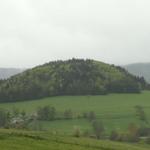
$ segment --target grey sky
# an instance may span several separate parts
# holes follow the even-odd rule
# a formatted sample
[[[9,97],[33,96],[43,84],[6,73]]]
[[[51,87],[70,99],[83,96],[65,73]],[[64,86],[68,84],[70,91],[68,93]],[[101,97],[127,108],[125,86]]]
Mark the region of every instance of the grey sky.
[[[150,7],[150,0],[0,0],[0,67],[30,67],[53,60],[60,59],[66,59],[74,57],[81,58],[91,58],[109,63],[124,64],[135,62],[146,62],[150,61]]]

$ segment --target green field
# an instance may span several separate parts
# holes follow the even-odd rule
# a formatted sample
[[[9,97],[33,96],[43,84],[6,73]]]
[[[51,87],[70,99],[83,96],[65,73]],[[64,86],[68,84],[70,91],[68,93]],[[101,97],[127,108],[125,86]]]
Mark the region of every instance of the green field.
[[[11,130],[0,130],[0,149],[5,150],[149,150],[150,147],[147,145],[143,145],[137,144],[139,145],[133,144],[134,145],[116,142],[112,142],[108,140],[98,140],[86,138],[75,138],[66,136],[62,136],[54,135],[50,133],[38,132],[33,132],[23,131],[17,130],[19,131]]]
[[[135,115],[135,111],[134,106],[139,105],[143,106],[147,115],[150,121],[150,92],[148,91],[144,91],[143,93],[139,94],[112,94],[104,96],[67,96],[53,97],[37,100],[25,102],[7,103],[1,103],[0,106],[2,108],[10,109],[17,108],[27,111],[29,113],[33,113],[36,109],[37,107],[42,106],[49,105],[54,106],[57,110],[58,112],[62,112],[66,109],[71,109],[74,113],[74,115],[81,114],[84,112],[93,111],[96,113],[98,119],[102,120],[104,123],[105,127],[108,132],[112,130],[112,129],[123,130],[121,129],[126,129],[129,123],[137,122],[138,124],[140,123],[136,117]],[[77,126],[82,130],[88,129],[90,130],[91,129],[91,125],[87,120],[83,119],[73,119],[71,120],[59,120],[47,122],[41,122],[43,129],[50,130],[55,130],[62,133],[68,134],[72,133],[74,127]]]

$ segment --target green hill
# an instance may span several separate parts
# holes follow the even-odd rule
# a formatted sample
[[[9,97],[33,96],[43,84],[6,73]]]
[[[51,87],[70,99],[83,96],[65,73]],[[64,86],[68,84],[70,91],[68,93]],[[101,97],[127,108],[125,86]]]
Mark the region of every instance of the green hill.
[[[124,66],[129,72],[137,76],[143,76],[146,80],[146,81],[150,83],[150,63],[136,63],[134,64],[130,64],[126,66]]]
[[[113,142],[106,140],[99,140],[84,138],[76,138],[64,136],[56,135],[51,134],[53,133],[35,132],[24,131],[6,130],[0,130],[0,145],[2,150],[22,150],[20,149],[27,150],[149,150],[150,147],[148,146],[125,144],[126,143]]]
[[[130,74],[125,70],[120,67],[115,66],[92,60],[72,59],[73,60],[61,61],[54,61],[34,68],[26,71],[10,78],[6,80],[0,80],[0,102],[27,100],[40,98],[49,96],[66,95],[97,95],[110,93],[114,92],[123,93],[138,93],[147,86],[147,85],[143,78],[136,77]]]

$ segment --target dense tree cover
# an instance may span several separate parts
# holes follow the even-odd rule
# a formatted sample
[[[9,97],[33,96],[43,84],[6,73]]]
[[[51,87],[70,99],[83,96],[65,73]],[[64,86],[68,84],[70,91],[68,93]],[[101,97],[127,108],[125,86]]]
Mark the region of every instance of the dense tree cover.
[[[65,61],[54,61],[28,70],[15,76],[3,81],[0,81],[0,102],[28,100],[40,98],[49,96],[66,95],[86,95],[105,94],[113,92],[139,92],[148,85],[143,78],[136,77],[130,74],[125,70],[120,67],[115,67],[114,65],[110,65],[100,62],[92,60],[86,59],[88,60],[78,59],[72,59]]]

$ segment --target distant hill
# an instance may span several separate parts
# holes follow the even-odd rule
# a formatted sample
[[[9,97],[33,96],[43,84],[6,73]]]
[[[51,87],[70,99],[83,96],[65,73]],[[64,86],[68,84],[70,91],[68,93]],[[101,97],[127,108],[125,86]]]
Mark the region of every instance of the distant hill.
[[[24,69],[10,68],[0,68],[0,79],[6,79],[12,76],[22,72]]]
[[[86,59],[88,60],[78,59],[73,59],[65,61],[56,61],[50,62],[40,66],[35,67],[35,68],[24,71],[24,72],[3,81],[2,79],[0,82],[0,101],[17,101],[35,99],[49,96],[68,95],[97,95],[110,93],[114,92],[125,93],[139,93],[142,89],[146,88],[147,85],[143,78],[139,78],[132,75],[128,73],[125,69],[111,65],[102,62]]]
[[[143,76],[146,80],[146,81],[150,83],[150,63],[134,63],[136,64],[131,64],[124,66],[129,72],[135,75],[139,76]]]

